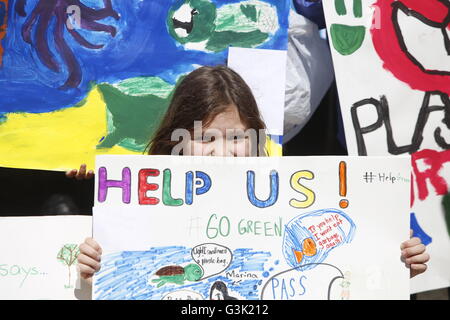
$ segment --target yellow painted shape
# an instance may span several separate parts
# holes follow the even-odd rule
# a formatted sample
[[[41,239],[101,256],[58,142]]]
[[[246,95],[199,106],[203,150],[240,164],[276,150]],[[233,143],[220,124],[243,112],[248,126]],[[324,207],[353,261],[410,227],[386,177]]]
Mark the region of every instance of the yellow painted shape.
[[[282,145],[278,144],[272,140],[268,137],[266,137],[266,147],[265,145],[266,151],[268,156],[275,157],[275,156],[280,157],[282,156]]]
[[[106,113],[106,106],[98,89],[94,88],[89,94],[82,105],[52,112],[38,114],[26,113],[12,113],[7,115],[6,121],[0,124],[0,166],[6,167],[53,170],[66,170],[79,167],[83,163],[87,164],[88,169],[95,169],[95,154],[137,154],[118,146],[110,149],[96,150],[97,145],[102,137],[106,136],[107,132]]]
[[[306,199],[302,201],[295,199],[291,199],[289,203],[292,207],[297,208],[307,208],[311,206],[315,201],[315,193],[310,189],[302,185],[300,182],[301,179],[311,180],[314,179],[314,175],[312,172],[304,170],[305,171],[298,171],[292,175],[290,183],[292,188],[296,191],[304,195]]]

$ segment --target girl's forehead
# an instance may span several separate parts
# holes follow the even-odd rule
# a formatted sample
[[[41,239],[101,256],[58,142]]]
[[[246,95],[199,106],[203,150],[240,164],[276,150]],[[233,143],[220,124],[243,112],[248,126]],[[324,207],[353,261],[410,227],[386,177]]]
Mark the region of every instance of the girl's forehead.
[[[226,129],[238,129],[245,130],[246,126],[245,125],[240,117],[237,107],[234,105],[228,105],[224,111],[216,115],[210,123],[204,129],[217,129],[225,132]]]

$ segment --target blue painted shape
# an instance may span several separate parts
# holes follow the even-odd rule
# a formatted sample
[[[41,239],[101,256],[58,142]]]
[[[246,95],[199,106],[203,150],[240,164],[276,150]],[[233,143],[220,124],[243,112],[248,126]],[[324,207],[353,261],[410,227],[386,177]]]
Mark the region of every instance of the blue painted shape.
[[[194,172],[190,171],[186,173],[186,190],[185,203],[188,205],[192,205],[193,201],[193,173]]]
[[[413,237],[417,237],[421,239],[421,241],[424,245],[428,245],[432,242],[432,238],[421,228],[415,215],[415,213],[411,213],[410,216],[410,227],[413,231]]]
[[[82,81],[77,88],[66,90],[58,89],[67,78],[67,71],[61,57],[56,52],[52,32],[48,32],[49,46],[62,70],[60,73],[53,72],[43,65],[32,46],[25,42],[22,37],[22,27],[28,17],[17,16],[15,21],[8,26],[8,36],[2,43],[5,50],[3,66],[0,70],[0,116],[13,112],[41,113],[54,111],[74,106],[86,97],[94,83],[116,83],[127,78],[156,76],[174,85],[180,76],[192,71],[195,65],[211,65],[226,64],[228,50],[216,53],[186,50],[177,44],[168,32],[166,22],[168,12],[175,2],[174,0],[128,0],[126,1],[113,1],[113,9],[119,13],[120,17],[117,21],[111,18],[98,21],[113,26],[118,30],[115,38],[104,32],[89,32],[78,30],[89,42],[106,44],[102,49],[93,50],[82,47],[65,31],[65,40],[82,68]],[[280,28],[272,38],[257,48],[287,50],[288,24],[288,16],[291,0],[263,0],[277,9]],[[103,0],[84,0],[82,4],[96,8],[102,7]],[[37,5],[38,0],[28,0],[25,10],[29,15]],[[218,8],[229,3],[237,3],[243,0],[212,0]],[[55,21],[51,21],[49,31],[55,27]]]
[[[279,191],[279,179],[278,172],[275,170],[271,171],[270,176],[270,194],[267,200],[261,200],[256,197],[255,190],[255,172],[250,170],[247,173],[247,195],[250,202],[255,206],[259,208],[265,208],[273,205],[277,202]]]
[[[6,7],[5,3],[1,2],[0,5],[0,26],[4,25],[5,23],[6,11]]]
[[[204,194],[210,190],[212,183],[211,179],[208,174],[205,173],[201,171],[196,171],[196,178],[200,180],[197,180],[196,184],[199,185],[203,184],[204,185],[200,188],[196,189],[196,195],[200,195]]]
[[[183,246],[169,246],[152,248],[147,251],[123,251],[102,256],[102,266],[97,275],[94,289],[98,300],[160,300],[168,293],[178,290],[191,290],[201,294],[204,299],[209,299],[210,288],[215,281],[223,281],[231,293],[236,292],[249,301],[259,299],[258,293],[254,288],[262,284],[259,278],[250,278],[237,282],[225,276],[227,272],[242,272],[261,273],[266,270],[271,256],[270,252],[261,251],[245,248],[241,248],[233,250],[233,259],[229,267],[221,274],[196,282],[187,282],[183,285],[167,284],[159,288],[151,280],[155,272],[162,267],[170,265],[185,265],[192,262],[191,249]]]

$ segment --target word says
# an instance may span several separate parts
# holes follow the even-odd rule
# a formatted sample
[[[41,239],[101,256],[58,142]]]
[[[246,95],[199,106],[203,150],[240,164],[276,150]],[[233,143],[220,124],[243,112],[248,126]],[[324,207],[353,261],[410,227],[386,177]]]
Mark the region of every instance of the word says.
[[[8,264],[0,264],[0,276],[2,277],[6,277],[10,276],[14,277],[19,276],[23,276],[23,278],[21,282],[19,287],[22,287],[23,284],[28,277],[29,276],[35,276],[40,274],[36,267],[24,267],[17,265],[13,265],[9,266]]]
[[[209,175],[201,171],[194,172],[190,171],[185,174],[185,190],[184,199],[180,198],[174,198],[172,195],[172,174],[170,169],[164,169],[163,173],[161,198],[164,205],[169,206],[193,205],[194,189],[197,196],[205,194],[211,189],[212,181]],[[122,180],[107,180],[107,169],[101,166],[98,173],[98,201],[101,203],[106,201],[109,188],[118,188],[122,189],[122,202],[128,205],[131,201],[131,169],[127,167],[122,169]],[[279,176],[277,170],[272,170],[270,174],[270,194],[266,200],[257,199],[255,189],[255,171],[247,171],[247,197],[251,204],[259,208],[266,208],[274,205],[278,201],[279,187]],[[138,201],[140,205],[156,205],[160,203],[160,199],[156,197],[148,197],[147,192],[159,190],[159,183],[149,183],[147,179],[151,177],[155,178],[160,176],[160,170],[156,169],[141,169],[138,174]],[[289,203],[293,208],[306,208],[311,206],[315,200],[315,193],[311,190],[300,183],[301,179],[311,180],[315,178],[312,172],[303,170],[295,173],[291,176],[290,183],[293,190],[303,195],[305,199],[303,200],[291,199]]]
[[[357,141],[358,153],[361,156],[366,156],[367,152],[364,139],[364,135],[375,131],[384,126],[386,131],[388,152],[393,155],[397,155],[407,153],[413,153],[418,151],[423,141],[423,132],[430,115],[433,112],[443,112],[443,118],[442,123],[450,130],[450,99],[448,95],[438,91],[433,92],[426,92],[418,117],[410,145],[401,146],[397,146],[394,140],[389,111],[389,105],[386,96],[383,96],[378,100],[372,98],[362,100],[354,104],[351,109],[351,115]],[[374,105],[378,117],[375,123],[362,128],[358,115],[358,109],[366,105]],[[437,144],[443,149],[450,149],[450,143],[445,140],[441,133],[442,129],[438,126],[434,132],[434,138]],[[436,106],[430,102],[432,95],[436,95],[440,98],[442,105]]]
[[[290,278],[289,280],[282,278],[280,282],[276,277],[271,280],[273,299],[276,300],[288,300],[297,296],[301,296],[306,293],[306,289],[302,281],[308,278],[303,275],[298,279],[294,278]]]
[[[244,235],[249,234],[257,236],[265,236],[270,237],[275,236],[282,237],[282,218],[278,217],[278,222],[266,221],[267,222],[260,221],[241,219],[237,225],[237,231],[239,235]],[[226,237],[230,236],[231,230],[231,223],[229,218],[225,216],[218,218],[216,214],[212,214],[209,219],[206,230],[206,234],[209,239],[213,239],[219,236]]]

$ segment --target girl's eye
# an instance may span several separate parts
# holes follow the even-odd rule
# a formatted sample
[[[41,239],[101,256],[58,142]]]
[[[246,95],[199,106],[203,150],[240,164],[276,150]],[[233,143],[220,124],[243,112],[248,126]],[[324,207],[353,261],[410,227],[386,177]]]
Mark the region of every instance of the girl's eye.
[[[236,136],[232,136],[228,137],[228,139],[229,141],[240,142],[246,139],[247,138],[243,135],[234,135]]]
[[[213,135],[204,135],[202,139],[202,142],[205,143],[214,142],[216,139],[217,138]]]

